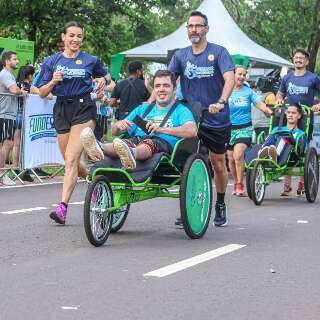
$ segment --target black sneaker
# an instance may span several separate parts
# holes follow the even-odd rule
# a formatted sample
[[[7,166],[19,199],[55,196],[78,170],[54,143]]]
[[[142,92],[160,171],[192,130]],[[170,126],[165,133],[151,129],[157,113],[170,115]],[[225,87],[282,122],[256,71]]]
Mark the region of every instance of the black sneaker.
[[[180,227],[184,226],[183,225],[181,217],[178,217],[175,221],[175,225]]]
[[[34,171],[39,177],[47,177],[48,175],[48,173],[47,173],[40,168],[35,168]]]
[[[222,227],[226,225],[227,225],[228,222],[226,216],[226,205],[224,204],[216,203],[215,208],[216,214],[214,220],[214,225],[218,227]]]

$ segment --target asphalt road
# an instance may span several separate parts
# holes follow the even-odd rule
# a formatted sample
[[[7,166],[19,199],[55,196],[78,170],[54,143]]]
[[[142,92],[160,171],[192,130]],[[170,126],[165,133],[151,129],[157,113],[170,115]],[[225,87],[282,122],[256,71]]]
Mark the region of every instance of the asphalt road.
[[[84,233],[82,217],[82,205],[77,202],[83,201],[86,188],[85,184],[79,184],[73,196],[66,226],[57,226],[49,221],[48,213],[59,198],[61,185],[0,189],[0,319],[6,320],[33,319],[100,319],[157,320],[164,319],[285,320],[315,320],[320,318],[320,257],[319,253],[320,235],[320,219],[319,200],[314,204],[307,203],[305,199],[288,198],[282,200],[278,195],[282,184],[276,183],[267,189],[266,199],[261,207],[257,207],[247,198],[237,198],[230,196],[230,186],[228,192],[229,226],[215,229],[211,224],[204,238],[197,240],[189,240],[183,230],[174,227],[174,221],[179,212],[178,201],[173,199],[157,199],[133,205],[126,223],[120,232],[111,236],[105,246],[97,248],[90,245]],[[149,272],[216,249],[222,250],[231,244],[242,245],[239,249],[161,278],[144,276]]]

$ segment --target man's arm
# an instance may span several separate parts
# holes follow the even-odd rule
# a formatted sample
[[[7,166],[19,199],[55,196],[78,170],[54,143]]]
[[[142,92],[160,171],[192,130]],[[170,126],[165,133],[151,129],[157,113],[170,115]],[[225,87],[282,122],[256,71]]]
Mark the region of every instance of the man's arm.
[[[27,91],[24,90],[19,88],[16,84],[11,85],[8,89],[10,92],[11,93],[17,95],[27,95]]]
[[[115,136],[120,132],[127,132],[130,128],[132,124],[132,122],[128,120],[124,119],[125,120],[120,120],[112,124],[111,131],[113,136]]]
[[[225,82],[222,93],[220,98],[221,98],[227,102],[232,92],[234,87],[235,81],[234,71],[228,71],[224,73],[223,76]]]
[[[146,125],[146,126],[150,133],[155,133],[155,132],[174,136],[182,138],[192,138],[197,136],[197,128],[195,123],[191,121],[186,122],[186,123],[181,126],[177,127],[161,127],[157,124],[154,123],[150,121],[148,121]]]

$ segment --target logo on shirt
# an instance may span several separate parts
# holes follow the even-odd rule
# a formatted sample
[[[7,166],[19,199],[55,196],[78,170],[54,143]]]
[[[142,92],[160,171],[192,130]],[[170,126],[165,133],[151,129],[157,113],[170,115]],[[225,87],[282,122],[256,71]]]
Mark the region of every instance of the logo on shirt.
[[[302,86],[298,86],[294,84],[291,82],[289,82],[287,91],[289,95],[293,95],[308,94],[310,88]]]
[[[230,97],[229,102],[230,100],[230,104],[231,104],[235,107],[243,107],[247,106],[248,103],[246,97],[241,97],[233,98],[235,97]]]
[[[58,65],[56,68],[56,71],[62,71],[64,79],[81,78],[85,78],[85,69],[71,69],[65,66]]]
[[[204,67],[199,67],[196,65],[195,65],[188,61],[186,64],[186,69],[185,67],[184,75],[189,79],[200,78],[198,79],[203,78],[212,77],[214,74],[214,66]]]
[[[80,59],[79,59],[74,62],[78,65],[82,64],[82,60]]]
[[[213,54],[209,54],[211,55],[208,55],[208,60],[210,61],[214,61],[215,57]]]

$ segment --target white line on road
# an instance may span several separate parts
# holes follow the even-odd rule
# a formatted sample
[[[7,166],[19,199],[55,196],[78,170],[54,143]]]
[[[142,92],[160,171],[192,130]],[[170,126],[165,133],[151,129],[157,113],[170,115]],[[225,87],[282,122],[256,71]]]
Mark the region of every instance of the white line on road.
[[[233,244],[229,244],[229,245],[195,256],[167,266],[144,274],[144,276],[149,276],[162,278],[175,273],[194,266],[198,264],[203,263],[210,260],[218,257],[232,252],[242,248],[247,245]]]
[[[21,209],[17,210],[13,210],[9,211],[1,212],[0,213],[5,215],[9,215],[18,213],[22,213],[35,211],[39,211],[49,209],[46,207],[34,207],[36,208]]]

